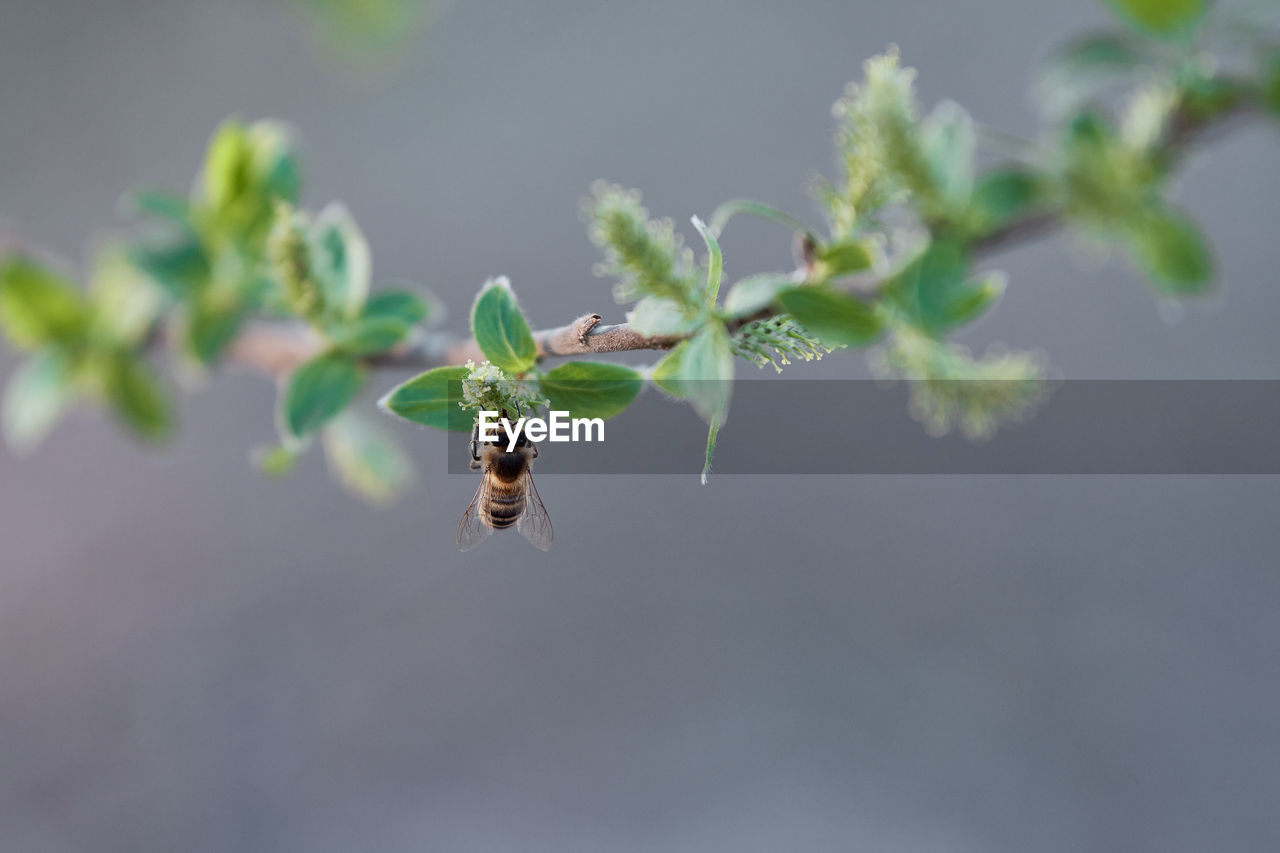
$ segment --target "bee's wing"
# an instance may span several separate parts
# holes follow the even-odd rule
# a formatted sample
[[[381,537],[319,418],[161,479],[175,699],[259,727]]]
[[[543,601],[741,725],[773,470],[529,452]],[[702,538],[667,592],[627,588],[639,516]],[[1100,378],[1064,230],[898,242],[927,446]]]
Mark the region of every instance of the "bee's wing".
[[[524,475],[525,495],[524,509],[517,522],[517,530],[535,546],[541,550],[546,551],[550,549],[555,534],[546,509],[533,482],[531,471],[527,468]]]
[[[462,551],[467,551],[473,548],[492,533],[493,529],[483,522],[478,508],[488,500],[488,474],[482,475],[480,484],[471,502],[466,509],[460,521],[457,532],[457,546]]]

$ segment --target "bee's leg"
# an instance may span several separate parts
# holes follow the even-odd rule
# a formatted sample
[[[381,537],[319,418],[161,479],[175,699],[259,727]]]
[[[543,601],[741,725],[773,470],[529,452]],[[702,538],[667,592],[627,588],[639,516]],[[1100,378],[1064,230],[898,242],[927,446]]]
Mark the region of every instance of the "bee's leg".
[[[478,467],[479,458],[478,451],[478,440],[479,436],[478,427],[478,423],[474,424],[471,438],[469,442],[469,450],[473,469]]]

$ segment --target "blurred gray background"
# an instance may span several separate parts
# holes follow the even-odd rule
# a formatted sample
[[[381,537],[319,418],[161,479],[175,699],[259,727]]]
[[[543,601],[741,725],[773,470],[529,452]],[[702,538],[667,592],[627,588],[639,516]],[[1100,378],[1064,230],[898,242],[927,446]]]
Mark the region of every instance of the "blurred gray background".
[[[270,440],[273,389],[257,377],[227,372],[184,400],[182,437],[161,452],[139,449],[96,415],[79,417],[28,460],[0,453],[0,847],[7,851],[494,851],[498,850],[1259,851],[1280,849],[1280,530],[1275,477],[722,477],[701,488],[694,471],[683,477],[544,477],[539,486],[559,535],[549,555],[508,534],[459,555],[452,537],[475,480],[439,474],[440,436],[404,428],[429,477],[396,508],[372,511],[332,486],[317,455],[286,481],[264,481],[249,468],[248,448]],[[577,201],[598,177],[642,188],[653,211],[684,221],[735,195],[759,198],[815,219],[804,188],[813,171],[832,172],[830,104],[867,56],[899,43],[926,103],[951,96],[985,122],[1019,133],[1036,129],[1028,73],[1056,40],[1107,21],[1099,3],[654,0],[646,3],[480,2],[443,5],[397,67],[355,75],[322,60],[281,6],[238,0],[4,0],[0,8],[0,227],[74,259],[112,221],[120,192],[138,184],[188,187],[212,128],[226,115],[284,117],[304,134],[309,205],[344,199],[370,236],[379,281],[412,280],[432,288],[462,325],[474,290],[490,274],[510,274],[535,325],[557,324],[590,309],[619,319],[578,218]],[[998,311],[965,339],[1043,348],[1065,378],[1276,378],[1280,133],[1262,125],[1234,135],[1191,165],[1181,193],[1215,239],[1223,287],[1172,324],[1123,263],[1084,260],[1062,239],[1002,255],[1012,286]],[[743,222],[725,240],[730,275],[787,266],[787,236]],[[856,353],[793,371],[805,377],[867,375]]]

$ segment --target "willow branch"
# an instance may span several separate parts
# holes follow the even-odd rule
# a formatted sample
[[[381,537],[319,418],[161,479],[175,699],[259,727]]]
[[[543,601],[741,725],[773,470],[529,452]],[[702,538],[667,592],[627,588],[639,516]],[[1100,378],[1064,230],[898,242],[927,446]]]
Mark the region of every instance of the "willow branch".
[[[649,350],[669,350],[686,337],[681,335],[645,336],[627,323],[603,324],[601,314],[588,313],[561,327],[533,332],[539,360]],[[248,324],[228,350],[229,362],[274,376],[283,376],[324,351],[326,343],[318,334],[303,326],[259,321]],[[425,369],[483,361],[485,357],[475,341],[438,331],[426,331],[401,347],[366,361],[373,368]],[[1194,144],[1226,133],[1258,110],[1256,102],[1245,99],[1206,120],[1177,109],[1170,118],[1161,150],[1171,164],[1180,159]],[[1068,221],[1062,208],[1041,208],[977,239],[971,247],[974,261],[1014,246],[1051,236],[1064,228]],[[842,283],[841,289],[864,296],[876,293],[886,281],[861,276]],[[775,310],[767,308],[728,323],[731,332],[750,322],[775,316]],[[796,258],[803,274],[807,258]]]

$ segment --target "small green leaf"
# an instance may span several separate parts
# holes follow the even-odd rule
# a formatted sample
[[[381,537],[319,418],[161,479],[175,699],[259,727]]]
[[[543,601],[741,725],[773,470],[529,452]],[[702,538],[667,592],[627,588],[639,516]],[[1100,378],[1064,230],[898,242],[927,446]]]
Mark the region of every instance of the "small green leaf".
[[[551,409],[568,411],[572,417],[609,419],[626,409],[639,393],[643,383],[642,376],[633,369],[621,365],[586,362],[571,362],[548,371],[540,380],[540,390],[549,400]]]
[[[139,437],[149,440],[161,440],[167,437],[173,427],[173,417],[169,395],[160,377],[141,359],[129,353],[118,353],[109,357],[105,364],[104,389],[108,401],[121,421]]]
[[[410,421],[435,428],[459,431],[470,431],[473,424],[473,417],[461,408],[462,396],[462,380],[468,376],[467,367],[441,367],[426,372],[398,386],[381,399],[379,404],[384,410]]]
[[[707,279],[704,289],[707,305],[714,307],[717,301],[723,270],[723,261],[721,249],[714,235],[702,220],[695,215],[691,220],[694,226],[702,237],[708,249],[709,257]]]
[[[913,264],[916,276],[916,298],[920,323],[925,330],[935,335],[944,331],[980,298],[976,292],[982,285],[967,285],[965,280],[968,273],[969,259],[967,250],[953,243],[939,240],[931,244]]]
[[[823,266],[816,274],[821,278],[833,278],[864,271],[872,266],[872,255],[865,244],[857,242],[841,242],[827,245],[819,245],[816,251],[816,258]]]
[[[10,377],[6,386],[0,419],[8,446],[16,453],[26,453],[39,444],[60,418],[74,397],[72,365],[65,354],[56,349],[46,349],[34,354],[21,363]]]
[[[1035,88],[1036,97],[1049,115],[1060,116],[1065,115],[1105,86],[1121,80],[1141,68],[1147,60],[1140,47],[1128,34],[1107,33],[1088,35],[1070,42],[1051,56],[1037,77]]]
[[[330,333],[330,339],[336,348],[345,352],[356,355],[367,355],[386,351],[403,342],[410,332],[410,326],[398,318],[382,316],[360,318]]]
[[[712,461],[720,427],[720,421],[713,419],[709,425],[708,435],[706,445],[704,459],[704,465],[701,472],[701,476],[700,480],[702,485],[706,485],[711,467]]]
[[[1106,0],[1107,4],[1124,20],[1149,33],[1161,36],[1185,36],[1190,34],[1202,20],[1209,6],[1209,0]]]
[[[214,211],[224,214],[239,202],[250,189],[251,181],[250,167],[251,151],[247,128],[239,121],[232,119],[223,123],[215,133],[208,146],[203,175],[204,198]]]
[[[973,188],[976,135],[972,119],[964,108],[952,101],[943,101],[936,106],[922,124],[923,152],[929,167],[933,184],[944,207],[950,211],[961,209],[968,203]]]
[[[979,279],[967,282],[953,293],[946,307],[942,322],[942,328],[955,328],[969,323],[988,311],[1001,297],[1006,289],[1007,279],[1002,273],[992,272]]]
[[[342,318],[356,317],[363,309],[369,292],[372,270],[370,250],[363,234],[349,212],[339,203],[327,205],[316,218],[310,232],[310,250],[311,270],[320,286],[322,303],[327,316]]]
[[[798,323],[828,346],[863,346],[871,343],[883,333],[883,326],[872,305],[842,292],[810,286],[785,289],[779,295],[780,304]]]
[[[1003,227],[1023,214],[1041,201],[1043,193],[1042,179],[1030,170],[1015,166],[992,170],[982,175],[977,181],[971,201],[982,230],[987,232]]]
[[[734,317],[749,316],[771,305],[781,290],[795,286],[797,282],[794,274],[766,273],[747,277],[735,283],[727,295],[724,305],[726,313]]]
[[[427,317],[430,310],[428,302],[418,295],[407,291],[395,290],[385,290],[371,294],[365,304],[362,316],[366,318],[381,317],[395,318],[408,325],[414,325],[424,321]]]
[[[365,418],[349,410],[336,418],[324,429],[323,438],[326,456],[332,475],[352,493],[374,504],[385,504],[396,499],[413,481],[413,467],[411,459],[394,439]]]
[[[472,332],[478,346],[489,361],[508,373],[519,375],[535,365],[537,353],[536,344],[528,325],[519,308],[509,282],[504,276],[490,280],[480,291],[472,309]]]
[[[1169,209],[1159,208],[1149,211],[1135,222],[1128,237],[1135,259],[1158,290],[1169,295],[1188,295],[1203,292],[1210,286],[1214,272],[1212,254],[1204,237],[1193,221],[1180,213]]]
[[[669,393],[688,400],[698,414],[706,420],[723,422],[731,395],[734,372],[732,344],[731,338],[722,324],[714,321],[708,323],[692,338],[680,344],[655,366],[652,375],[655,384]]]
[[[299,195],[301,180],[293,137],[287,126],[275,120],[262,120],[255,123],[248,128],[248,142],[250,149],[250,174],[255,187],[263,196],[265,200],[296,203]]]
[[[122,198],[119,206],[126,215],[150,217],[168,222],[187,231],[193,230],[190,204],[187,199],[177,194],[162,190],[136,190],[126,193]]]
[[[343,354],[329,353],[318,357],[300,367],[289,379],[285,388],[282,403],[283,424],[292,437],[301,438],[310,434],[337,415],[352,401],[363,385],[365,374],[364,370]]]
[[[16,348],[32,349],[48,343],[73,344],[87,329],[88,313],[83,296],[73,284],[58,274],[23,255],[14,254],[0,260],[0,326]]]
[[[714,211],[708,221],[709,231],[718,237],[723,231],[729,220],[736,215],[746,215],[773,222],[786,228],[811,235],[815,233],[803,222],[771,206],[755,201],[738,199],[723,203]]]
[[[209,260],[202,244],[193,234],[180,234],[176,237],[152,238],[138,242],[128,248],[128,257],[135,267],[163,289],[174,299],[182,299],[208,282],[211,274]]]
[[[245,309],[234,301],[217,294],[203,294],[188,306],[185,321],[186,350],[198,363],[206,366],[215,363],[235,337],[245,319]]]
[[[641,299],[630,314],[628,319],[632,327],[641,334],[649,336],[674,335],[689,334],[697,328],[700,321],[698,317],[690,315],[685,307],[662,297],[647,296]]]
[[[264,474],[274,477],[282,476],[290,471],[301,457],[302,453],[299,449],[282,444],[264,448],[257,448],[253,454],[253,464]]]

